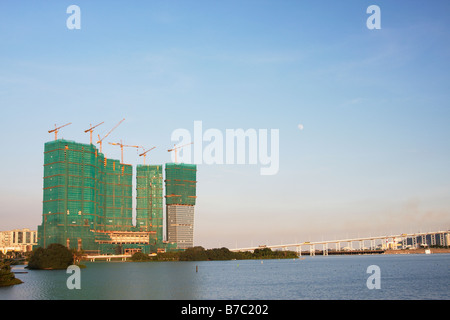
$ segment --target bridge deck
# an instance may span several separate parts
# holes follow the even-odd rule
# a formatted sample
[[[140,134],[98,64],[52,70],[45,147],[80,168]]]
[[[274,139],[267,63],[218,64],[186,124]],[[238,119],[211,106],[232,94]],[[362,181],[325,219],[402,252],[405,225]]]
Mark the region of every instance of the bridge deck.
[[[275,249],[298,248],[303,246],[307,246],[324,245],[346,243],[370,241],[382,240],[395,239],[402,239],[414,237],[417,237],[435,234],[448,234],[450,231],[434,231],[432,232],[424,232],[405,234],[407,233],[400,234],[375,236],[355,238],[351,238],[336,240],[317,241],[311,242],[303,242],[287,244],[270,245],[266,245],[254,247],[239,248],[231,249],[229,250],[235,252],[244,251],[253,251],[257,249],[262,249],[266,248]],[[352,251],[358,251],[358,248]]]

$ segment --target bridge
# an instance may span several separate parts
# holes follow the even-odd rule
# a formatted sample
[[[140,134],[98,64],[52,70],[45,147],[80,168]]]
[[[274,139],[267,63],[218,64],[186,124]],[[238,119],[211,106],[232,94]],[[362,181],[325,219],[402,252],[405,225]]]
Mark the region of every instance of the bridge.
[[[132,256],[131,252],[130,254],[116,254],[118,255],[107,254],[87,255],[83,257],[83,260],[88,260],[92,262],[94,262],[97,260],[107,261],[111,261],[112,259],[116,260],[127,261],[127,259],[131,258]],[[156,256],[156,253],[152,253],[154,254],[149,254],[149,256]]]
[[[121,261],[125,261],[133,255],[129,254],[122,254],[120,255],[86,255],[86,256],[82,258],[90,261],[93,262],[99,259],[107,261],[111,261],[111,259],[120,259]]]
[[[254,247],[250,247],[230,249],[230,251],[236,252],[245,251],[252,251],[265,248],[286,250],[293,247],[300,257],[302,253],[301,247],[305,246],[309,247],[309,254],[313,256],[316,252],[316,246],[320,246],[323,255],[328,255],[330,251],[329,245],[334,245],[335,249],[334,253],[341,252],[341,244],[346,243],[348,246],[342,249],[351,253],[356,251],[368,253],[380,253],[387,249],[397,249],[416,248],[420,246],[432,246],[437,245],[446,246],[450,245],[450,231],[436,231],[432,232],[425,232],[376,236],[352,238],[336,240],[319,241],[272,245],[262,245]],[[356,242],[359,248],[352,248]],[[369,241],[369,247],[364,246]]]

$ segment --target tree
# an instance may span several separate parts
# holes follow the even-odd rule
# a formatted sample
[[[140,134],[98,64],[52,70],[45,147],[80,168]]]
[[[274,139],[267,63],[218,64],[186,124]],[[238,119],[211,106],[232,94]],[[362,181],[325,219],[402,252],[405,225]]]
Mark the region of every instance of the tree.
[[[73,262],[78,265],[79,263],[83,258],[85,256],[85,252],[82,250],[71,249],[71,250],[73,257]]]
[[[131,258],[133,262],[134,261],[149,261],[153,259],[148,255],[141,252],[137,252],[133,254]]]
[[[217,248],[209,249],[206,251],[208,259],[209,260],[230,260],[236,257],[235,256],[228,248],[223,247],[221,248]]]
[[[189,248],[182,252],[180,252],[179,260],[182,261],[197,261],[208,260],[208,258],[204,248],[200,246],[195,247]]]
[[[258,259],[259,258],[268,258],[272,256],[273,256],[273,251],[269,248],[263,248],[261,249],[255,249],[253,255],[254,257]]]
[[[30,258],[28,264],[28,268],[33,269],[66,269],[68,266],[73,264],[74,257],[72,253],[69,249],[64,246],[60,244],[55,243],[50,245],[45,249],[40,247],[35,250]]]
[[[7,286],[24,283],[19,279],[15,278],[15,276],[13,272],[11,272],[11,269],[9,263],[4,262],[0,262],[0,287],[5,286]]]
[[[170,252],[163,252],[157,253],[155,260],[160,261],[178,261],[179,259],[179,252],[174,252],[168,251]]]

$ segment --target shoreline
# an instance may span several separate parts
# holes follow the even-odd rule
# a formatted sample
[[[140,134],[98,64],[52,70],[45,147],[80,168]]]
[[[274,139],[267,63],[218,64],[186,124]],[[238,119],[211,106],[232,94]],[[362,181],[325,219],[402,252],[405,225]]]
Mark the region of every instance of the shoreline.
[[[384,252],[384,254],[425,254],[425,248],[422,248],[418,249],[396,249],[398,250],[389,249]],[[430,250],[430,254],[449,253],[450,253],[450,248],[426,248]]]

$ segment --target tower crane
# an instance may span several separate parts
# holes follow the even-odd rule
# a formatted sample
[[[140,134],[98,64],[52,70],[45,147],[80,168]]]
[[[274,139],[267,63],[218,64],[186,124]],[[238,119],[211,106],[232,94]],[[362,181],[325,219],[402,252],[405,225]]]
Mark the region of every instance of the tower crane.
[[[99,148],[101,153],[102,151],[102,141],[114,130],[126,119],[124,118],[102,138],[101,139],[99,134],[98,137],[99,140],[96,142],[99,144],[100,148]]]
[[[140,146],[128,145],[123,144],[121,139],[120,143],[113,143],[109,142],[109,144],[113,145],[117,145],[121,147],[121,164],[123,164],[123,147],[131,147],[140,148]]]
[[[143,163],[145,166],[145,163],[146,153],[156,148],[157,147],[151,147],[153,148],[149,149],[146,151],[140,154],[139,155],[139,156],[143,156],[144,158],[143,157],[144,161]]]
[[[176,147],[174,144],[174,148],[168,150],[168,152],[174,151],[175,153],[175,163],[177,163],[177,153],[178,149],[179,149],[188,145],[190,145],[194,143],[192,142],[181,146]]]
[[[93,129],[100,125],[104,123],[105,122],[102,122],[98,124],[94,126],[93,127],[91,123],[90,126],[92,126],[88,129],[84,131],[85,133],[90,132],[90,144],[92,144],[92,135]]]
[[[55,125],[55,129],[49,130],[48,133],[50,133],[54,132],[55,134],[55,140],[57,140],[57,134],[59,130],[60,129],[66,126],[71,124],[72,123],[68,123],[59,127],[56,127],[56,123]]]

